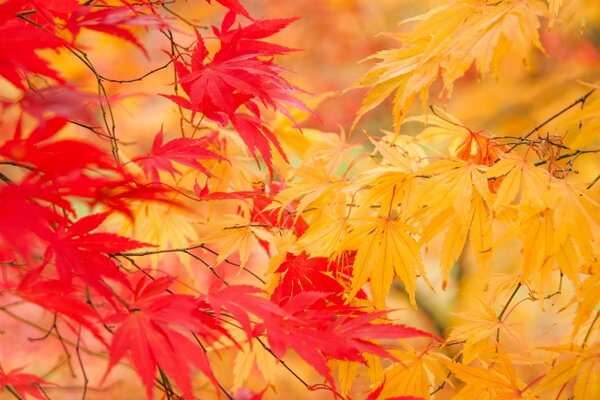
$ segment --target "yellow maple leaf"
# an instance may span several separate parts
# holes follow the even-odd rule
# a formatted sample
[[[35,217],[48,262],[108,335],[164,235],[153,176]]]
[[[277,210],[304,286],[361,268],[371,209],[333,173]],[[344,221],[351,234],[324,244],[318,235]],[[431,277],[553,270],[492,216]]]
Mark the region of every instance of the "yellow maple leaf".
[[[394,351],[390,352],[400,361],[385,370],[385,384],[380,397],[382,399],[393,397],[406,396],[412,396],[425,399],[429,399],[433,387],[443,382],[448,382],[446,365],[451,360],[446,356],[431,350],[425,351],[418,351],[406,344],[404,351]]]
[[[234,361],[233,372],[233,380],[232,389],[233,393],[243,386],[248,379],[255,364],[268,384],[275,381],[275,373],[277,366],[277,359],[270,353],[259,343],[255,340],[252,342],[246,342],[241,344],[241,349],[236,347],[237,353]]]
[[[219,245],[219,253],[216,260],[216,264],[220,264],[236,251],[239,253],[240,265],[240,270],[245,267],[256,244],[256,238],[271,243],[275,240],[272,235],[268,230],[261,226],[251,223],[249,218],[244,216],[232,214],[222,216],[221,221],[217,223],[206,224],[205,227],[208,233],[202,237],[202,241],[206,243],[214,243]]]
[[[357,86],[370,88],[355,119],[353,126],[360,120],[363,115],[377,106],[394,92],[394,125],[397,133],[404,117],[416,96],[420,96],[425,105],[429,88],[441,73],[445,88],[450,94],[454,82],[463,75],[471,65],[475,64],[479,73],[498,73],[500,61],[512,47],[521,58],[526,58],[531,46],[543,50],[539,37],[538,30],[540,25],[539,18],[548,11],[541,1],[506,1],[497,3],[475,0],[463,0],[433,9],[421,16],[404,21],[404,23],[417,22],[416,26],[407,33],[395,35],[401,45],[397,48],[378,52],[368,59],[378,59],[379,63],[368,72],[359,82]]]
[[[356,254],[351,285],[350,300],[354,297],[365,283],[370,279],[370,285],[376,307],[385,308],[385,300],[394,277],[398,277],[403,283],[408,294],[412,305],[416,306],[415,294],[416,278],[418,273],[427,282],[424,269],[419,252],[419,247],[413,237],[409,233],[412,229],[400,221],[385,217],[370,217],[353,221],[354,228],[348,235],[342,247],[347,250],[357,250]]]
[[[481,166],[462,160],[454,158],[450,158],[437,161],[419,171],[419,176],[429,176],[422,190],[427,196],[426,208],[423,208],[423,218],[426,222],[419,243],[426,243],[442,232],[446,232],[442,248],[440,261],[443,279],[443,287],[445,287],[450,270],[462,252],[468,236],[484,279],[487,279],[490,259],[492,255],[492,235],[491,226],[493,218],[491,214],[489,205],[491,197],[485,176],[485,169]]]
[[[308,206],[316,204],[321,205],[327,202],[332,194],[339,190],[343,189],[344,181],[334,176],[326,168],[323,162],[309,164],[296,169],[294,181],[289,182],[289,187],[278,193],[273,201],[281,204],[282,211],[288,205],[294,201],[298,201],[296,208],[296,217],[299,217]]]
[[[544,377],[536,391],[541,392],[565,385],[569,382],[575,380],[573,395],[576,400],[583,399],[595,399],[600,397],[600,342],[590,347],[570,346],[562,346],[546,347],[545,350],[556,352],[560,357]]]

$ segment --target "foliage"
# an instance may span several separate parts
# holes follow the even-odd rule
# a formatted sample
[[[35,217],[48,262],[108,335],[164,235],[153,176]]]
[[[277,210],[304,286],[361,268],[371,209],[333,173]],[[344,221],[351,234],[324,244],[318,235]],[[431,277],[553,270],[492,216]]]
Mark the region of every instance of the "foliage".
[[[123,398],[318,398],[410,399],[451,398],[599,398],[600,234],[598,83],[600,7],[584,0],[431,1],[423,11],[413,4],[399,27],[373,55],[348,52],[355,59],[377,60],[341,97],[320,88],[288,73],[302,55],[287,34],[303,25],[294,17],[257,18],[269,2],[211,1],[75,1],[0,0],[0,300],[1,330],[0,389],[15,398]],[[360,18],[361,5],[378,2],[305,1],[273,6],[274,11],[314,6],[340,17]],[[339,104],[360,87],[365,98],[343,109],[345,132],[327,132]],[[321,19],[333,32],[325,38],[315,28],[313,42],[342,40],[343,27],[333,20]]]

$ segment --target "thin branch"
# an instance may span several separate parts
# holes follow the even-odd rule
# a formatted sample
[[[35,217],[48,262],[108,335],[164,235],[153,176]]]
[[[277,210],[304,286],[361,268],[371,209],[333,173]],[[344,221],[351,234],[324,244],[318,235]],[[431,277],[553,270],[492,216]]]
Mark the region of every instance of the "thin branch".
[[[586,348],[585,347],[590,336],[594,326],[598,320],[600,316],[600,311],[598,311],[595,316],[589,327],[587,332],[582,343],[582,348]]]
[[[596,153],[600,153],[600,149],[590,149],[584,150],[586,149],[582,150],[577,150],[573,152],[563,154],[556,158],[555,161],[558,161],[567,158],[573,157],[573,161],[578,157],[584,154]],[[549,160],[541,160],[534,163],[535,166],[545,165],[548,161]]]
[[[107,78],[106,76],[99,74],[100,78],[105,81],[113,83],[131,83],[140,81],[153,74],[166,68],[173,63],[173,60],[169,60],[167,63],[159,67],[155,68],[144,74],[136,78],[126,79],[117,79]]]
[[[306,387],[308,388],[310,385],[304,380],[292,369],[281,359],[277,357],[273,351],[258,337],[256,337],[256,340],[260,343],[262,347],[280,362],[284,368],[288,370],[296,379]]]
[[[81,355],[80,349],[81,333],[81,326],[80,324],[78,331],[78,335],[75,349],[82,373],[84,383],[83,387],[82,400],[85,400],[88,388],[88,385],[89,381]]]
[[[110,255],[118,256],[131,257],[135,257],[167,253],[171,253],[187,251],[199,248],[203,248],[206,246],[203,244],[198,244],[196,245],[192,245],[187,247],[167,249],[152,250],[139,252],[127,252],[113,253]]]
[[[532,135],[546,125],[566,112],[572,108],[579,104],[584,104],[588,97],[594,93],[596,89],[595,88],[590,90],[586,93],[578,98],[570,104],[542,122],[536,126],[523,136],[521,137],[526,138]],[[514,149],[517,145],[513,145],[508,151],[509,152]]]
[[[53,322],[51,326],[47,332],[41,337],[37,338],[29,338],[30,342],[38,341],[42,341],[46,339],[50,336],[53,330],[56,334],[55,336],[59,341],[67,359],[67,364],[72,376],[76,377],[75,371],[72,364],[71,359],[71,355],[66,345],[65,340],[59,332],[57,323],[58,319],[58,314],[54,312]],[[78,344],[74,345],[77,349]]]
[[[6,385],[5,387],[9,393],[10,392],[16,399],[23,400],[22,398],[12,386],[13,385]]]
[[[163,3],[162,8],[175,17],[191,27],[195,29],[197,28],[202,29],[208,29],[208,27],[204,25],[196,24],[190,21],[184,17],[170,9],[164,4]]]
[[[0,180],[2,180],[4,182],[8,183],[12,183],[12,180],[2,173],[0,171]]]
[[[599,179],[600,181],[600,174],[598,175],[597,175],[593,181],[585,188],[587,189],[591,189],[595,184],[596,183],[597,183]]]
[[[174,393],[174,391],[171,383],[168,377],[162,368],[158,367],[159,373],[160,374],[162,383],[165,389],[165,395],[167,396],[167,400],[171,400]]]
[[[26,164],[12,161],[0,161],[0,165],[7,165],[14,166],[30,170],[30,171],[34,171],[37,169],[33,167]]]
[[[515,297],[518,291],[521,287],[522,286],[521,282],[519,282],[503,307],[501,311],[498,315],[498,321],[501,322],[509,306]],[[500,328],[497,328],[496,335],[496,342],[499,342],[500,334]]]
[[[186,253],[194,258],[198,257],[189,252],[192,250],[201,248],[214,255],[218,256],[218,252],[215,251],[209,248],[204,244],[196,244],[189,246],[180,248],[164,249],[153,250],[137,252],[132,252],[112,253],[111,255],[117,256],[130,257],[138,257],[157,254],[171,253],[175,253],[179,252]],[[258,280],[263,284],[266,284],[266,281],[252,271],[245,267],[242,267],[243,270],[251,275]],[[226,259],[222,261],[236,267],[240,268],[242,266],[240,264]]]

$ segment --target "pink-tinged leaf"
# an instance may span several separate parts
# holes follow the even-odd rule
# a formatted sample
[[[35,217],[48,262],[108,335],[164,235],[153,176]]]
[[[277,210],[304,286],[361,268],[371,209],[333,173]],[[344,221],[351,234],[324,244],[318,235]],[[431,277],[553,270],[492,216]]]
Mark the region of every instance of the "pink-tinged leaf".
[[[224,312],[231,314],[239,322],[249,338],[253,336],[253,331],[250,320],[249,313],[253,314],[259,317],[268,323],[276,323],[275,321],[280,318],[286,317],[288,314],[277,305],[260,296],[261,290],[255,287],[246,285],[230,285],[217,290],[212,290],[206,295],[205,299],[217,316]]]
[[[81,92],[70,86],[64,85],[58,85],[35,90],[28,90],[23,93],[23,97],[19,100],[19,104],[22,110],[40,121],[47,119],[47,114],[50,113],[54,116],[81,122],[88,125],[94,125],[95,119],[93,107],[98,105],[98,95],[91,93]]]
[[[241,388],[234,394],[233,399],[236,400],[262,400],[264,395],[266,392],[268,388],[268,386],[260,392],[256,393],[251,390],[247,388]]]
[[[10,385],[13,390],[24,400],[25,400],[30,396],[36,399],[45,400],[48,399],[40,388],[40,384],[50,384],[37,376],[21,372],[24,368],[17,368],[5,373],[3,369],[0,366],[0,390]]]
[[[178,172],[172,163],[175,162],[194,168],[210,176],[209,172],[198,160],[214,159],[219,160],[224,159],[219,155],[207,149],[210,143],[207,138],[194,139],[190,138],[177,138],[163,144],[164,136],[162,129],[155,137],[151,150],[147,155],[134,158],[132,161],[136,162],[145,172],[152,182],[160,182],[159,171],[164,171],[169,173],[174,176]]]
[[[108,346],[105,340],[102,336],[96,325],[100,319],[95,310],[88,304],[79,299],[86,298],[84,293],[76,288],[61,281],[55,280],[40,280],[38,277],[38,271],[32,271],[23,278],[19,284],[16,291],[17,295],[29,302],[37,305],[51,312],[67,318],[83,326],[91,333],[102,343]]]
[[[96,9],[89,7],[80,7],[77,11],[72,13],[66,24],[66,28],[76,37],[79,33],[81,29],[89,29],[115,36],[130,42],[140,49],[146,56],[148,55],[146,49],[132,33],[122,26],[140,26],[158,28],[162,28],[167,26],[166,24],[158,14],[141,14],[136,12],[127,6]]]

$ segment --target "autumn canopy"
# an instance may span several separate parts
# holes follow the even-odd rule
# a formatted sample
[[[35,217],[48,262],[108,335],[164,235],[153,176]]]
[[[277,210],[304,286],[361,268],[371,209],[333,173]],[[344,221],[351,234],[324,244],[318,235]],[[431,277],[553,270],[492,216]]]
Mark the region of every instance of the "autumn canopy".
[[[363,399],[368,400],[471,399],[600,399],[600,160],[600,5],[594,0],[293,0],[0,0],[0,397],[8,399]]]

